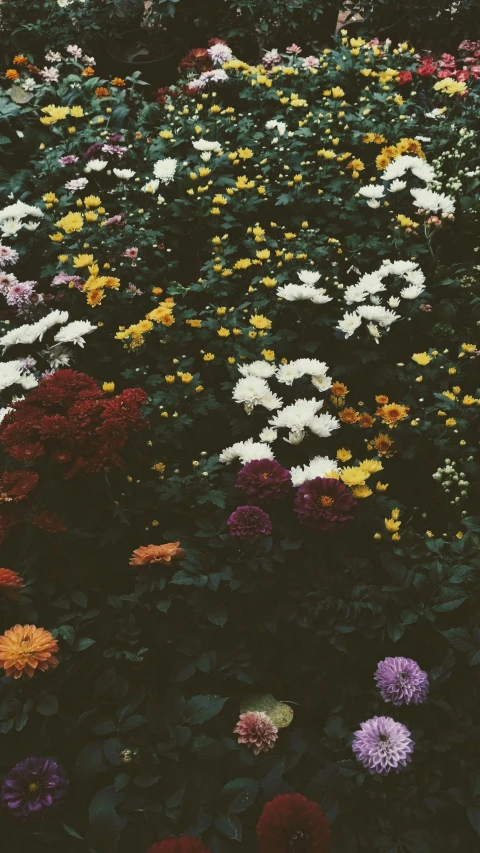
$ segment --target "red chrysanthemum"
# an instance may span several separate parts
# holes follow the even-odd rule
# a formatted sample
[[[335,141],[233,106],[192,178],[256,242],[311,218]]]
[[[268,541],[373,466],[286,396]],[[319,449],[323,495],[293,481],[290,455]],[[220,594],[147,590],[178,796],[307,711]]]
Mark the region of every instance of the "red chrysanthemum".
[[[25,587],[25,585],[23,580],[17,572],[6,568],[0,568],[0,592],[4,592],[8,593],[13,591],[17,591]]]
[[[409,71],[401,71],[398,75],[397,79],[397,83],[400,85],[404,85],[412,81],[413,80],[413,76],[411,72]]]
[[[156,843],[150,847],[147,853],[211,853],[200,840],[192,837],[183,836],[179,838],[168,838]]]
[[[63,532],[67,530],[63,523],[57,514],[46,510],[43,510],[35,515],[32,520],[32,523],[36,526],[48,532],[53,533]]]
[[[353,518],[350,512],[356,504],[355,500],[351,492],[343,483],[333,478],[326,478],[318,477],[303,484],[298,488],[294,503],[294,509],[301,523],[314,530],[324,532],[333,532],[343,529]]]
[[[277,796],[270,802],[265,805],[257,825],[257,835],[260,853],[325,853],[329,850],[330,836],[329,826],[325,815],[317,804],[300,794],[286,794]]]
[[[36,472],[28,470],[18,470],[16,471],[5,471],[0,478],[0,502],[19,501],[25,499],[28,495],[36,486],[39,478]]]

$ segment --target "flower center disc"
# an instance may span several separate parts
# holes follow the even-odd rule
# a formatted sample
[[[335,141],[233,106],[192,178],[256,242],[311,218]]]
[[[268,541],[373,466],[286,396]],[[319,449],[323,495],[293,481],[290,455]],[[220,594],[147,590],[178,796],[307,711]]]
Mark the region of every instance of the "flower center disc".
[[[326,507],[332,506],[335,500],[331,497],[326,495],[321,496],[319,503],[323,506]]]
[[[289,842],[289,847],[292,853],[308,853],[308,837],[302,830],[298,830],[291,838]]]

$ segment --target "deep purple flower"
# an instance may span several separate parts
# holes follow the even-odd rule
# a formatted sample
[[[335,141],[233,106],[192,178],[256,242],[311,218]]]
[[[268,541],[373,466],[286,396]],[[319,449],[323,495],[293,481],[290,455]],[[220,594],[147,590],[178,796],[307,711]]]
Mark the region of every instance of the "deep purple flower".
[[[349,513],[356,504],[354,497],[348,488],[337,479],[318,477],[304,483],[299,487],[295,498],[294,509],[301,523],[317,531],[327,532],[333,532],[344,528],[353,518]]]
[[[410,761],[413,750],[413,742],[408,729],[402,724],[389,717],[377,716],[361,724],[361,728],[355,732],[352,748],[357,758],[371,774],[387,775],[392,770],[398,770],[399,766],[405,766]]]
[[[110,136],[108,140],[108,144],[114,144],[123,140],[124,138],[123,134],[116,132]]]
[[[290,472],[284,468],[275,460],[263,459],[251,461],[245,464],[238,474],[235,486],[240,489],[250,497],[259,500],[278,500],[288,493],[292,486]]]
[[[231,515],[227,522],[229,526],[231,535],[246,539],[264,535],[269,535],[272,530],[272,526],[270,518],[263,510],[256,506],[247,506],[239,506]]]
[[[6,777],[1,790],[0,798],[4,805],[10,810],[13,817],[22,821],[43,818],[53,811],[57,809],[65,798],[68,786],[68,781],[64,768],[54,760],[46,758],[30,757],[16,765]]]
[[[83,158],[86,160],[90,159],[90,158],[103,148],[104,143],[100,142],[98,142],[93,144],[87,149],[83,155]]]
[[[375,679],[383,697],[384,701],[398,705],[414,703],[418,704],[426,701],[429,688],[429,682],[427,673],[420,669],[419,665],[414,660],[398,656],[400,657],[388,657],[379,663],[375,675]]]

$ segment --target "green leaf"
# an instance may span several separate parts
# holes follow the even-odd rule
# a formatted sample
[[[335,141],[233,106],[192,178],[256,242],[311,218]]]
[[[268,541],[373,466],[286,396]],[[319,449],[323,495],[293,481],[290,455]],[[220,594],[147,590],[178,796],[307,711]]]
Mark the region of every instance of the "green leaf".
[[[94,644],[95,640],[91,638],[87,637],[81,637],[76,640],[72,650],[79,652],[84,650],[88,648]]]
[[[471,825],[478,835],[480,836],[480,808],[471,807],[467,809],[467,815]]]
[[[51,694],[46,694],[39,697],[36,702],[36,708],[39,713],[43,715],[48,716],[57,714],[59,709],[59,705],[57,697]]]
[[[257,780],[249,778],[237,778],[227,783],[223,788],[222,795],[229,800],[227,810],[229,814],[242,812],[251,806],[255,800],[260,790],[260,784]]]
[[[446,612],[454,610],[461,606],[467,599],[467,597],[462,597],[451,601],[447,601],[437,605],[434,605],[433,609],[437,612]]]
[[[277,728],[285,728],[289,726],[293,719],[294,712],[290,705],[283,702],[279,702],[272,694],[251,694],[253,695],[243,697],[240,706],[240,714],[250,711],[259,711],[267,714]]]
[[[215,827],[224,835],[231,840],[240,841],[242,840],[242,827],[239,818],[234,814],[220,814],[215,818],[214,823]]]
[[[94,796],[90,803],[88,813],[89,818],[88,839],[89,843],[94,847],[96,853],[113,853],[117,849],[118,841],[120,836],[121,822],[115,808],[115,796],[113,787],[106,787],[99,790]]]
[[[65,831],[71,836],[77,839],[84,841],[84,838],[73,828],[67,824],[62,821],[61,820],[61,824]]]
[[[218,714],[221,710],[228,699],[214,695],[200,695],[190,699],[187,703],[183,715],[183,721],[188,725],[198,725],[205,722]]]

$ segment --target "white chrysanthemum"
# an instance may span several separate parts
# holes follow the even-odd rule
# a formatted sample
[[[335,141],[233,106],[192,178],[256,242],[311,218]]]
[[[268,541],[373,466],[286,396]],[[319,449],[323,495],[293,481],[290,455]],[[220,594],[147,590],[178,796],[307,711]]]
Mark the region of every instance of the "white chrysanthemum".
[[[375,199],[368,199],[367,204],[370,208],[374,209],[378,209],[381,205],[379,200]]]
[[[16,218],[11,218],[0,221],[0,226],[3,235],[8,236],[13,236],[19,232],[22,229],[23,225],[20,219]]]
[[[408,170],[411,170],[412,174],[427,183],[431,181],[435,178],[435,172],[433,168],[422,159],[418,157],[410,155],[402,155],[389,163],[382,175],[382,180],[390,181],[395,179],[402,178]]]
[[[399,260],[392,262],[387,260],[382,263],[380,271],[381,275],[392,274],[403,276],[419,268],[417,264],[411,261],[405,261]]]
[[[346,338],[351,337],[361,324],[362,320],[356,311],[351,313],[345,313],[342,320],[338,324],[336,328],[344,333]]]
[[[253,376],[264,379],[267,379],[274,375],[276,371],[276,367],[274,364],[261,360],[257,360],[246,365],[240,365],[238,369],[241,375],[245,377],[249,376]]]
[[[108,165],[108,161],[97,158],[92,158],[94,159],[89,160],[87,164],[84,169],[86,173],[103,171]]]
[[[269,130],[277,130],[279,136],[283,136],[287,129],[287,123],[275,120],[270,120],[266,122],[265,128]]]
[[[24,223],[24,229],[30,232],[36,231],[40,224],[39,222],[29,221]]]
[[[384,290],[385,290],[385,286],[382,281],[382,271],[380,270],[372,273],[367,273],[362,276],[358,283],[360,285],[365,289],[368,294],[375,294]]]
[[[36,207],[27,204],[21,201],[18,201],[13,204],[6,207],[0,210],[0,222],[11,219],[22,219],[28,216],[33,216],[39,218],[43,218],[44,214],[42,210]]]
[[[421,295],[425,289],[425,285],[415,284],[411,284],[400,291],[401,297],[405,299],[414,299]]]
[[[144,184],[141,189],[143,191],[151,194],[155,193],[158,189],[160,181],[157,179],[153,179]]]
[[[325,362],[321,362],[317,359],[309,358],[302,358],[297,360],[297,364],[301,366],[305,374],[318,377],[321,376],[327,376],[328,368]]]
[[[120,179],[125,180],[129,180],[135,176],[136,172],[130,169],[123,169],[113,168],[113,173]]]
[[[256,405],[262,405],[271,410],[278,408],[282,405],[282,401],[272,393],[265,379],[250,375],[238,380],[233,390],[233,399],[239,403],[243,403],[247,414],[251,414]]]
[[[339,472],[339,470],[337,462],[326,457],[317,456],[306,465],[293,467],[290,471],[293,486],[297,487],[310,480],[320,477],[325,477],[330,474]]]
[[[425,280],[425,276],[423,272],[419,269],[413,270],[405,275],[404,278],[409,284],[420,285],[424,284]]]
[[[63,311],[55,310],[45,317],[33,324],[25,324],[15,329],[10,330],[0,338],[0,345],[6,349],[10,346],[18,344],[29,344],[42,339],[46,331],[54,325],[66,323],[68,321],[69,315],[67,311]]]
[[[297,273],[298,277],[303,284],[311,286],[315,285],[319,280],[321,278],[321,274],[317,272],[309,270],[302,270]]]
[[[426,183],[429,183],[434,180],[436,176],[434,168],[423,160],[417,157],[419,163],[414,163],[411,168],[412,174],[418,178]]]
[[[453,214],[455,210],[455,200],[451,197],[443,193],[437,193],[428,189],[411,189],[411,194],[414,198],[414,206],[422,208],[429,212],[434,213],[440,212],[444,216]]]
[[[275,428],[286,428],[293,431],[302,431],[323,406],[323,401],[315,399],[299,399],[293,404],[287,406],[275,415],[269,421],[269,425]]]
[[[346,288],[344,292],[344,296],[345,302],[349,305],[356,303],[364,302],[368,295],[368,291],[361,284],[360,282],[354,285],[350,285]]]
[[[8,362],[0,363],[0,391],[2,391],[14,384],[19,384],[23,376],[23,363],[19,360],[15,360]]]
[[[371,322],[367,324],[367,329],[370,335],[375,339],[376,343],[378,343],[381,335],[380,331],[377,325]]]
[[[317,390],[321,392],[327,391],[331,386],[333,381],[331,377],[327,375],[312,375],[311,378],[312,383]]]
[[[212,141],[204,139],[200,139],[193,142],[193,147],[197,150],[203,152],[217,152],[221,150],[221,144],[217,141]]]
[[[252,438],[245,441],[238,442],[227,448],[222,451],[219,456],[219,461],[225,464],[229,464],[238,458],[244,464],[248,461],[252,461],[256,459],[274,459],[274,454],[270,447],[261,442],[254,442]]]
[[[233,55],[231,50],[228,45],[222,42],[213,45],[207,50],[208,54],[214,65],[221,65],[231,59]]]
[[[313,286],[305,284],[287,284],[277,288],[277,293],[279,297],[283,298],[287,301],[310,301],[315,304],[323,304],[332,301],[332,297],[326,296],[326,291],[323,287],[318,289]]]
[[[392,180],[388,188],[389,192],[399,192],[406,188],[408,182],[397,179],[393,179],[395,180]]]
[[[359,194],[365,198],[370,199],[381,199],[384,195],[384,187],[375,184],[372,184],[362,187],[358,190]]]
[[[445,106],[444,108],[434,108],[431,112],[425,113],[425,117],[431,118],[438,119],[444,115],[446,111],[446,110]]]
[[[9,412],[13,411],[13,407],[7,406],[3,408],[0,408],[0,423],[1,423]]]
[[[400,299],[397,297],[391,296],[388,301],[388,303],[389,307],[393,309],[398,307],[400,304]]]
[[[279,382],[283,384],[292,385],[294,381],[304,376],[305,372],[302,367],[296,360],[289,363],[280,365],[275,376]]]
[[[270,443],[274,442],[277,438],[277,430],[269,428],[270,427],[266,427],[259,433],[259,438],[261,442]]]
[[[335,417],[329,414],[323,413],[311,419],[308,425],[312,433],[321,438],[325,438],[330,436],[332,432],[340,427],[340,421]]]
[[[387,328],[394,322],[400,318],[400,316],[391,310],[375,305],[363,305],[358,308],[358,314],[363,319],[374,323],[378,323],[382,328]]]
[[[89,321],[77,320],[66,325],[55,334],[54,339],[57,343],[72,343],[83,347],[85,342],[83,336],[92,332],[97,329],[97,326],[91,324]]]
[[[176,170],[178,161],[174,158],[165,158],[159,160],[154,164],[153,171],[155,177],[165,184],[169,184],[173,180]]]

